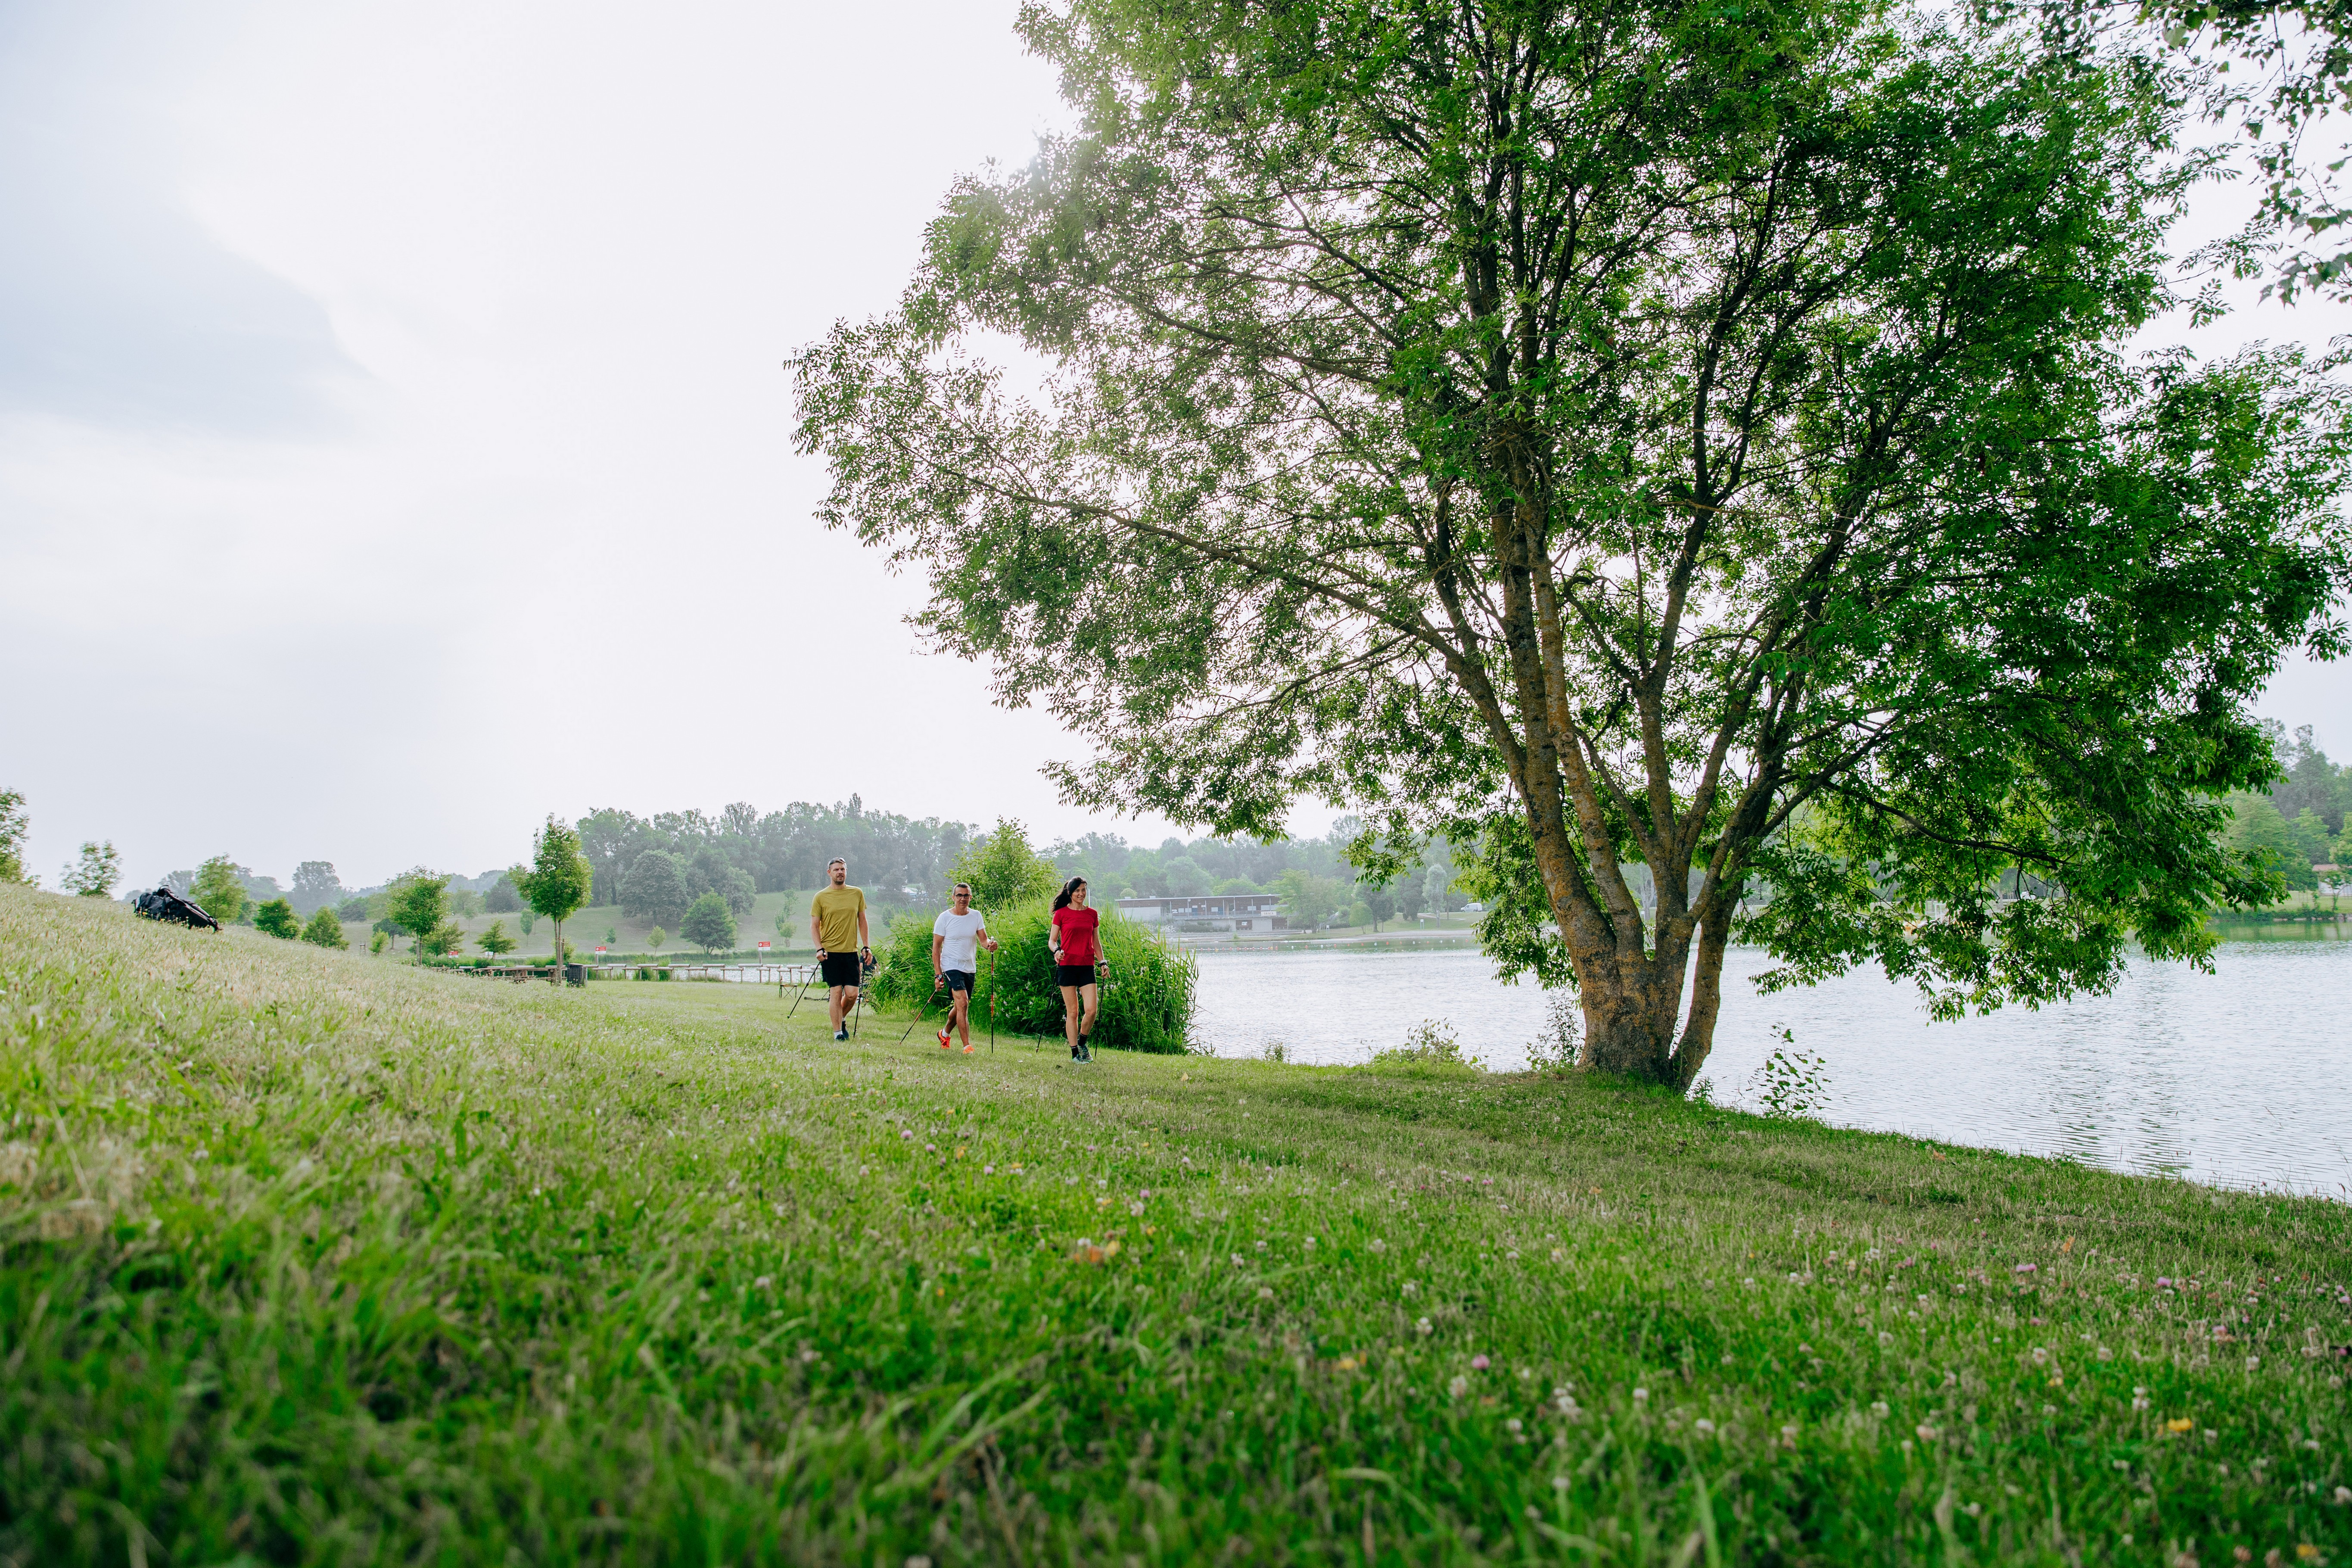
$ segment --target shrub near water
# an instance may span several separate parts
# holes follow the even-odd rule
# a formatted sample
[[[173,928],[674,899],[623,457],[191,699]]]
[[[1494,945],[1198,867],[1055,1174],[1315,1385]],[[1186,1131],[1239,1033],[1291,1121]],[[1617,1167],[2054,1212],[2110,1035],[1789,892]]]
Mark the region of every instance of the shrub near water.
[[[1111,911],[1102,911],[1098,932],[1110,977],[1101,989],[1095,1046],[1160,1053],[1186,1051],[1198,965],[1192,954],[1172,950],[1148,930]],[[1065,1013],[1048,947],[1049,909],[1034,902],[1003,914],[987,913],[987,930],[1003,946],[995,957],[995,1022],[1000,1033],[1062,1037]],[[879,1006],[919,1005],[927,1015],[942,1012],[943,994],[934,995],[930,915],[909,913],[892,921],[870,994]],[[976,1026],[984,1026],[990,1013],[991,956],[982,949],[971,1014]]]

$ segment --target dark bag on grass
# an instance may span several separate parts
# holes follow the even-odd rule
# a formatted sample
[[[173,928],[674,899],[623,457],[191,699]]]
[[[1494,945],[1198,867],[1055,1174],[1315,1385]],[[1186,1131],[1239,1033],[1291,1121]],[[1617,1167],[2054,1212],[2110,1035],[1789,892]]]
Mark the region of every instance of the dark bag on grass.
[[[137,914],[149,919],[182,924],[194,929],[221,930],[218,921],[199,906],[164,885],[138,896],[132,906]]]

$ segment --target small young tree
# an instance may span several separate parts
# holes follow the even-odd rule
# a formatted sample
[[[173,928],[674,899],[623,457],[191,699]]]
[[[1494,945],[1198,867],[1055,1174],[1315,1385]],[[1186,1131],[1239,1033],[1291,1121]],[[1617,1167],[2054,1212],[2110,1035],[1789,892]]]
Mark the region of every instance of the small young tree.
[[[517,944],[514,937],[508,932],[502,920],[494,919],[489,926],[476,941],[476,945],[482,951],[495,956],[501,956],[512,951]]]
[[[649,931],[646,939],[649,951],[657,952],[667,939],[667,934],[661,926],[656,925]]]
[[[421,946],[424,940],[439,929],[447,916],[446,889],[449,879],[446,875],[436,877],[418,868],[394,880],[387,917],[412,938],[412,947]]]
[[[715,889],[698,898],[686,914],[681,932],[685,939],[703,948],[707,953],[733,948],[736,941],[736,924],[725,898]]]
[[[86,841],[81,845],[78,860],[66,866],[61,879],[62,889],[79,896],[101,899],[110,897],[113,888],[121,879],[119,855],[110,841]]]
[[[955,862],[950,879],[971,883],[974,907],[985,910],[1004,910],[1023,903],[1052,896],[1061,880],[1055,866],[1034,851],[1020,821],[999,817],[992,832],[982,841],[966,847]]]
[[[551,813],[536,842],[531,868],[518,880],[518,889],[530,907],[552,923],[559,983],[565,951],[562,932],[562,921],[585,905],[593,887],[593,868],[583,852],[576,830],[559,822]]]
[[[217,856],[206,860],[198,868],[189,898],[215,920],[225,923],[236,922],[244,915],[248,900],[237,866],[226,856]]]
[[[13,789],[0,789],[0,883],[19,883],[31,881],[26,875],[22,859],[25,837],[28,828],[28,816],[23,794]]]
[[[417,937],[415,944],[419,951],[436,956],[446,955],[460,950],[466,942],[464,929],[456,920],[445,919]]]
[[[383,931],[376,930],[372,932],[369,944],[369,951],[372,956],[382,953],[388,944],[389,939]]]
[[[281,897],[262,902],[254,910],[253,924],[257,930],[281,940],[294,940],[301,934],[302,927],[289,900]]]
[[[350,944],[341,921],[332,906],[321,905],[313,914],[301,931],[301,940],[326,949],[345,950]]]

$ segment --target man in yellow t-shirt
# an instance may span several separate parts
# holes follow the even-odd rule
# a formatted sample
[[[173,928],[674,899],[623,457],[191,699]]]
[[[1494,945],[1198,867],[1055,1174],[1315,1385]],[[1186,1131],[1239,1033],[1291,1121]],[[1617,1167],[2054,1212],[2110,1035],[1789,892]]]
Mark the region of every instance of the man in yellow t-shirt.
[[[869,932],[863,890],[847,885],[845,859],[835,858],[828,867],[829,885],[815,895],[811,904],[811,927],[830,1002],[830,1013],[835,1041],[845,1041],[848,1037],[844,1021],[857,1000],[864,963],[870,957]]]

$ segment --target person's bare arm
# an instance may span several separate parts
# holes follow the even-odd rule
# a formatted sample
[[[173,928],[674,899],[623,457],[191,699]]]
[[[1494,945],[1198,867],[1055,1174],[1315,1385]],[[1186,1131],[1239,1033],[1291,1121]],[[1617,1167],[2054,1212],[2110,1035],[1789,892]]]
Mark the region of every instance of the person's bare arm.
[[[866,911],[862,900],[856,921],[858,935],[859,950],[861,953],[870,950],[870,934]]]
[[[814,910],[813,900],[810,924],[813,944],[821,953],[824,950],[822,940],[820,921]]]
[[[994,952],[998,950],[998,942],[987,932],[984,923],[976,933],[979,940],[988,951]]]
[[[935,931],[933,935],[931,956],[936,978],[943,973],[940,966],[940,958],[945,940],[943,935]]]

